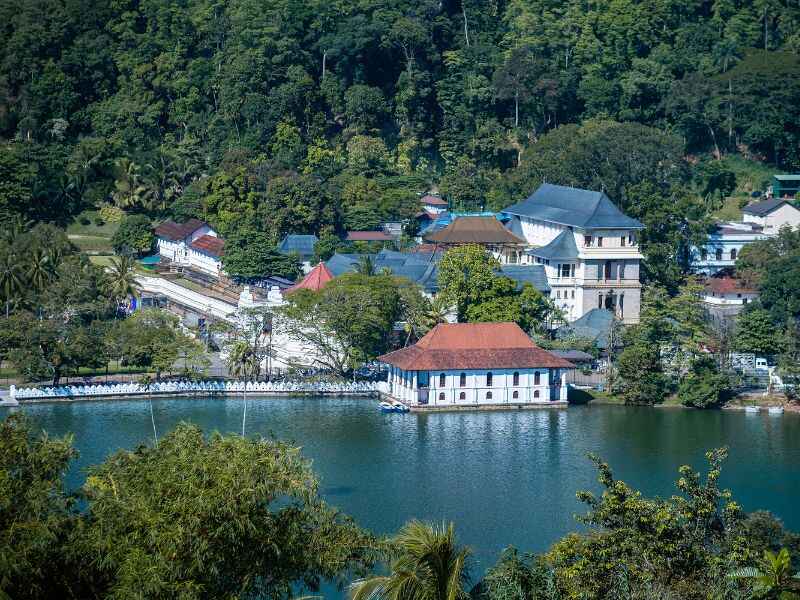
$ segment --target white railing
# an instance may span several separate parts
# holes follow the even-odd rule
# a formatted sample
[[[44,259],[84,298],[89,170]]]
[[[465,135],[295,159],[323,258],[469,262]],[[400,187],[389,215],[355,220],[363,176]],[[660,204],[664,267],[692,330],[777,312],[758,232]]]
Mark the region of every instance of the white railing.
[[[231,321],[238,306],[189,289],[171,281],[158,277],[141,276],[136,279],[142,290],[151,294],[159,294],[167,297],[172,301],[205,314],[212,315],[220,319]]]
[[[99,384],[80,386],[37,387],[19,388],[10,385],[10,398],[18,400],[57,399],[70,399],[92,397],[101,397],[207,393],[212,394],[275,393],[298,394],[350,394],[355,395],[376,393],[379,389],[379,382],[315,382],[293,381],[266,382],[220,381],[164,381],[146,385],[139,383]]]

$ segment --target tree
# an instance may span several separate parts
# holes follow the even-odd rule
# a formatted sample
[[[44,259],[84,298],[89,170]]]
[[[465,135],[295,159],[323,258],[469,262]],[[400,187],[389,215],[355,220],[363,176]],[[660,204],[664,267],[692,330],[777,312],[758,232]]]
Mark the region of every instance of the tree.
[[[70,437],[50,438],[43,434],[34,437],[32,424],[21,414],[11,414],[0,422],[0,594],[10,598],[49,598],[61,596],[65,589],[65,580],[70,578],[69,556],[64,550],[64,545],[74,529],[76,514],[74,500],[64,489],[63,477],[70,463],[77,455]]]
[[[450,249],[446,252],[440,261],[438,278],[440,290],[440,294],[444,301],[457,308],[459,321],[465,320],[467,310],[470,305],[478,302],[484,293],[491,289],[494,284],[495,272],[499,267],[499,262],[490,255],[481,245],[464,245]]]
[[[678,390],[678,397],[683,405],[698,408],[715,408],[725,403],[731,395],[730,381],[726,375],[720,372],[714,359],[708,356],[698,356],[692,361],[689,371],[681,380]]]
[[[730,572],[729,577],[737,579],[749,579],[755,582],[754,593],[767,595],[767,597],[776,597],[782,600],[798,600],[800,596],[800,583],[796,582],[800,578],[800,574],[793,574],[790,554],[787,548],[781,548],[779,552],[775,553],[765,550],[759,567],[744,567]]]
[[[117,254],[132,254],[137,256],[141,256],[150,253],[153,249],[155,239],[150,221],[145,215],[128,215],[123,218],[114,234],[112,238],[112,246]]]
[[[19,301],[23,285],[23,277],[18,258],[8,250],[0,253],[0,289],[2,291],[6,317],[9,317],[11,305]]]
[[[320,291],[300,290],[289,295],[287,305],[280,310],[275,326],[277,331],[306,347],[309,364],[316,363],[342,376],[346,376],[359,366],[388,350],[394,324],[402,318],[402,305],[399,289],[399,282],[393,277],[382,274],[371,276],[354,273],[342,275],[327,284]]]
[[[554,571],[547,564],[543,557],[527,554],[521,555],[513,546],[505,549],[495,565],[488,570],[484,578],[471,592],[471,597],[477,600],[557,600],[561,597],[556,586]]]
[[[662,402],[666,394],[667,380],[662,369],[659,348],[657,344],[637,336],[633,331],[629,336],[629,341],[620,355],[616,364],[616,375],[613,381],[614,387],[627,404],[656,404]]]
[[[183,423],[160,440],[156,448],[141,446],[133,452],[123,451],[90,471],[84,489],[89,505],[86,528],[78,543],[87,564],[92,566],[99,581],[107,579],[106,595],[146,594],[174,598],[188,594],[202,598],[245,596],[280,598],[289,595],[294,585],[317,589],[321,580],[338,578],[347,570],[368,564],[367,552],[372,544],[370,536],[316,497],[316,478],[297,449],[275,441],[214,434],[207,437],[196,427]]]
[[[369,600],[375,598],[384,598],[388,600],[402,600],[408,598],[431,600],[461,600],[469,597],[464,588],[469,579],[468,564],[470,549],[458,545],[453,524],[435,526],[414,520],[406,524],[390,542],[390,548],[387,553],[389,575],[375,576],[355,581],[351,587],[352,600]]]
[[[226,239],[224,255],[222,259],[223,268],[228,275],[235,279],[244,280],[261,278],[271,276],[278,276],[294,279],[298,277],[301,271],[297,256],[280,254],[275,245],[264,233],[250,229],[242,229]]]
[[[136,276],[134,259],[124,254],[123,256],[112,258],[111,263],[108,268],[106,276],[106,283],[109,294],[118,302],[126,300],[130,297],[138,297],[139,290]]]
[[[777,328],[773,322],[771,314],[765,309],[758,307],[754,307],[743,311],[736,317],[736,327],[734,335],[734,346],[737,351],[765,355],[776,354],[780,348],[779,340],[776,334]]]

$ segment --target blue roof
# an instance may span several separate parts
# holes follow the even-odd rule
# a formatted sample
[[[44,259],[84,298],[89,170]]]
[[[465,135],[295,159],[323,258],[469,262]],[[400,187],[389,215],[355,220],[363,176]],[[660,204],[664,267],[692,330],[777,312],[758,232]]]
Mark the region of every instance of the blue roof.
[[[278,247],[278,251],[284,254],[296,253],[303,257],[309,257],[314,256],[314,247],[318,240],[316,236],[312,234],[288,234],[281,242]]]
[[[550,184],[542,184],[532,195],[525,200],[506,208],[502,212],[512,215],[532,218],[585,229],[612,229],[616,228],[631,229],[640,229],[644,227],[640,222],[623,214],[604,193]]]
[[[373,260],[375,271],[379,272],[386,267],[394,276],[404,277],[419,285],[428,293],[434,293],[438,291],[438,262],[441,257],[442,253],[405,253],[389,250],[381,250],[378,254],[368,254]],[[334,276],[337,277],[345,273],[355,271],[360,260],[365,254],[351,254],[335,253],[325,264]]]
[[[573,232],[569,230],[564,230],[546,246],[529,250],[526,253],[530,255],[547,259],[574,259],[578,258],[578,249],[575,241]]]
[[[534,288],[543,293],[550,293],[550,288],[548,284],[544,266],[542,265],[503,265],[500,270],[502,274],[516,281],[520,287],[525,283],[531,283]]]
[[[556,332],[556,337],[562,339],[574,336],[580,338],[591,339],[599,349],[608,349],[610,341],[612,327],[614,319],[614,315],[610,310],[595,308],[589,311],[572,323],[561,327]]]

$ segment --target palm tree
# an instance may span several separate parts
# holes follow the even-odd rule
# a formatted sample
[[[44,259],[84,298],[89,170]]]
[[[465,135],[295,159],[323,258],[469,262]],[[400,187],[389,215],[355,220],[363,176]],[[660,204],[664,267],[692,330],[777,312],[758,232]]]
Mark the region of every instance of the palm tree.
[[[370,255],[362,255],[356,265],[356,273],[366,276],[373,276],[376,274],[376,270],[374,261]]]
[[[468,598],[465,588],[469,580],[467,564],[471,551],[457,543],[453,524],[436,526],[413,520],[405,525],[391,541],[389,575],[372,577],[355,581],[351,587],[351,600],[458,600]]]
[[[52,278],[53,272],[49,254],[41,248],[37,248],[32,251],[28,264],[27,275],[28,280],[36,292],[41,292]]]
[[[754,581],[757,590],[772,597],[776,597],[780,600],[800,600],[800,573],[792,575],[791,568],[791,557],[789,551],[783,547],[777,554],[765,550],[761,564],[761,568],[749,567],[740,568],[730,573],[729,577],[739,579],[749,579]]]
[[[23,287],[23,274],[20,268],[15,255],[9,251],[5,251],[0,259],[0,289],[2,292],[6,307],[6,317],[9,316],[11,304],[18,301]]]
[[[131,256],[123,256],[112,258],[106,273],[106,283],[109,294],[118,301],[131,297],[138,297],[138,284],[136,280],[135,267],[135,261]]]

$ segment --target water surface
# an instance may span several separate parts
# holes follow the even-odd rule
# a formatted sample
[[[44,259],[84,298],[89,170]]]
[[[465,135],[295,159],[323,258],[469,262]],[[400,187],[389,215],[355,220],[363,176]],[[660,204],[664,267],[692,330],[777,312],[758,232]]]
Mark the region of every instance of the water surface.
[[[594,452],[611,464],[616,476],[650,494],[671,495],[679,464],[703,467],[704,453],[711,448],[727,445],[731,452],[721,479],[746,510],[769,509],[790,527],[800,531],[800,512],[795,509],[800,491],[800,415],[789,414],[779,417],[738,412],[591,406],[512,412],[470,412],[423,414],[382,414],[376,410],[376,400],[347,398],[305,399],[248,399],[247,434],[271,434],[300,444],[320,477],[322,496],[377,533],[391,533],[411,518],[455,522],[461,540],[475,549],[478,572],[491,565],[504,547],[511,544],[527,551],[541,551],[576,526],[573,515],[584,510],[574,497],[578,489],[597,489],[595,470],[585,455]],[[152,427],[147,400],[25,405],[17,409],[31,416],[37,426],[53,434],[75,433],[75,445],[82,454],[67,478],[70,485],[80,485],[87,465],[102,461],[110,452],[152,441]],[[241,432],[243,403],[238,399],[169,399],[153,401],[156,428],[161,435],[185,419],[210,431]]]

